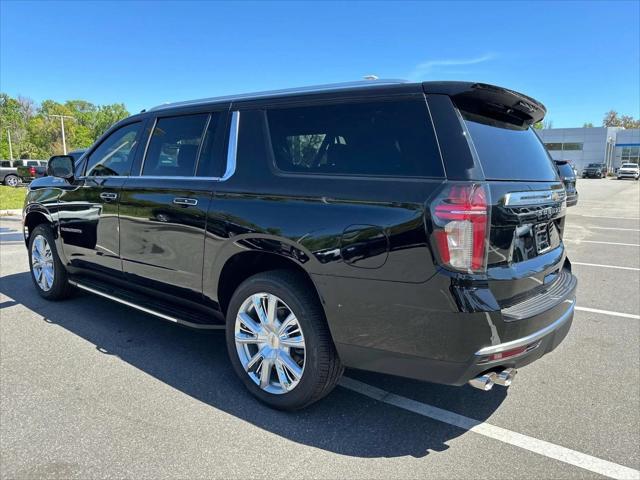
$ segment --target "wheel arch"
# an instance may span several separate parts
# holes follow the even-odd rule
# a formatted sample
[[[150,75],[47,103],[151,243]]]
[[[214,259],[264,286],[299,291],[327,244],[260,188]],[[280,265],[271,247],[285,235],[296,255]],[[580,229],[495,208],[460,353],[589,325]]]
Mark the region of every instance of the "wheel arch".
[[[222,267],[218,276],[217,293],[217,299],[221,311],[226,317],[226,311],[232,296],[239,285],[248,278],[259,273],[275,270],[289,270],[297,272],[306,284],[315,294],[326,316],[326,310],[322,296],[311,276],[303,266],[291,258],[271,252],[256,250],[237,252],[229,257]]]
[[[23,221],[25,242],[28,245],[31,234],[36,227],[41,224],[47,224],[53,227],[54,223],[52,218],[49,212],[43,208],[26,208]],[[57,235],[54,228],[54,239]]]

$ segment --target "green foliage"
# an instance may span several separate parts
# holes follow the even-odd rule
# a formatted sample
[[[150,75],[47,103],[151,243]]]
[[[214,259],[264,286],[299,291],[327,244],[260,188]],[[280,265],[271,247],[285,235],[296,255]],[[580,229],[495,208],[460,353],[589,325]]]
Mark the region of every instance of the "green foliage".
[[[542,130],[543,129],[548,129],[553,128],[553,122],[550,120],[546,120],[545,118],[545,120],[537,122],[533,125],[534,129]]]
[[[592,128],[594,127],[593,123],[589,122],[585,123],[584,122],[582,128]]]
[[[71,100],[61,103],[46,99],[39,107],[30,99],[22,97],[14,98],[0,92],[0,158],[5,159],[9,158],[9,148],[7,130],[10,131],[14,159],[35,158],[44,159],[63,152],[60,118],[53,115],[63,115],[70,118],[64,118],[67,151],[88,147],[113,124],[129,116],[129,113],[124,105],[120,103],[108,105],[95,105],[84,100]]]
[[[620,116],[615,110],[611,110],[605,114],[603,120],[602,125],[606,127],[623,127],[627,129],[635,129],[640,128],[640,119],[635,119],[629,115],[624,115]]]

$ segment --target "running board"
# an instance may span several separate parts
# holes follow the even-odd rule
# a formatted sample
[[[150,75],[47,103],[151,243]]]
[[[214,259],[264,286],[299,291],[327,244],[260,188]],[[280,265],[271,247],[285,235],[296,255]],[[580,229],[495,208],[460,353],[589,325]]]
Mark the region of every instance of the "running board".
[[[98,289],[87,286],[74,280],[69,280],[70,284],[80,289],[122,304],[165,320],[183,325],[192,328],[204,330],[220,330],[225,328],[225,325],[221,324],[203,324],[191,322],[150,308],[110,294]]]

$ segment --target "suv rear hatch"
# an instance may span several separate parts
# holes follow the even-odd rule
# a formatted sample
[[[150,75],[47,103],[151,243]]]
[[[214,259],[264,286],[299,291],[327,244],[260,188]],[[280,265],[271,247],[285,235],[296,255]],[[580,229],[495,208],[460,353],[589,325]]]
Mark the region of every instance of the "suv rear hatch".
[[[564,267],[565,253],[562,241],[566,209],[566,193],[552,160],[531,125],[544,116],[544,107],[533,99],[509,90],[482,84],[474,84],[459,92],[447,92],[453,104],[473,159],[473,167],[461,170],[459,158],[451,162],[444,151],[447,178],[461,181],[449,182],[431,206],[436,251],[440,252],[440,261],[446,268],[466,273],[470,281],[488,286],[502,311],[505,321],[528,318],[551,308],[563,300],[563,292],[573,291],[575,279]],[[455,248],[464,243],[466,232],[457,232],[455,224],[461,222],[460,212],[469,214],[469,256],[472,260],[466,263],[457,260]],[[459,217],[451,216],[454,210]],[[437,129],[438,118],[434,118]]]

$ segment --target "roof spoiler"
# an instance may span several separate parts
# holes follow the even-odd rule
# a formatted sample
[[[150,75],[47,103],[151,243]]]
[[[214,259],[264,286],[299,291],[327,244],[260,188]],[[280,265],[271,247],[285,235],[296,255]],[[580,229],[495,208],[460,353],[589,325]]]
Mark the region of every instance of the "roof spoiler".
[[[442,94],[449,95],[457,107],[468,112],[492,117],[522,126],[536,123],[542,120],[546,114],[546,109],[543,104],[528,96],[511,90],[489,84],[465,82],[423,82],[423,89],[426,94]]]

